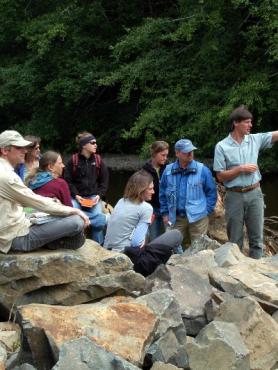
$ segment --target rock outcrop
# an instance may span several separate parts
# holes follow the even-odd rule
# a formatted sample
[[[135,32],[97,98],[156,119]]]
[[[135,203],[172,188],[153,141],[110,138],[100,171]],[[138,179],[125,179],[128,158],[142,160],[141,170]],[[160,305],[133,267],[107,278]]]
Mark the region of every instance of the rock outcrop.
[[[0,255],[0,307],[7,312],[13,307],[34,302],[47,304],[74,305],[92,301],[113,294],[129,295],[142,289],[144,282],[144,278],[133,271],[131,261],[125,255],[108,251],[91,240],[87,240],[84,246],[77,250],[40,250],[33,253]]]
[[[19,339],[18,327],[9,323],[0,325],[0,370],[74,370],[78,369],[169,370],[179,369],[190,370],[277,370],[278,366],[278,256],[254,260],[243,255],[235,244],[227,243],[222,245],[206,236],[197,241],[182,255],[173,255],[165,266],[159,266],[153,274],[146,279],[133,271],[131,262],[125,255],[105,250],[90,240],[78,251],[64,250],[51,251],[43,250],[34,253],[0,255],[0,318],[8,318],[8,312],[20,325],[21,334]]]

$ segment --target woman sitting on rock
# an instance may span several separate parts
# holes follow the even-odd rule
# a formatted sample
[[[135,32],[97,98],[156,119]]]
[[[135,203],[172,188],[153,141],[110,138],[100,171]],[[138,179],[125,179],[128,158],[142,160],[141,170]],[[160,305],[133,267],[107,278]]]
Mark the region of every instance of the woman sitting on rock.
[[[146,276],[152,273],[159,264],[166,263],[173,252],[180,246],[182,239],[181,233],[177,230],[168,231],[147,244],[145,242],[149,226],[150,226],[153,212],[152,206],[148,203],[151,199],[154,192],[154,188],[152,176],[144,170],[140,170],[132,175],[128,181],[125,189],[123,198],[120,199],[112,212],[108,225],[104,245],[108,249],[123,252],[128,255],[134,264],[134,270]]]
[[[67,182],[63,179],[59,177],[62,176],[64,165],[60,154],[54,151],[46,151],[41,157],[39,161],[39,167],[31,174],[27,177],[26,182],[27,186],[33,190],[33,192],[42,196],[58,199],[62,204],[72,207],[72,203],[69,188]]]

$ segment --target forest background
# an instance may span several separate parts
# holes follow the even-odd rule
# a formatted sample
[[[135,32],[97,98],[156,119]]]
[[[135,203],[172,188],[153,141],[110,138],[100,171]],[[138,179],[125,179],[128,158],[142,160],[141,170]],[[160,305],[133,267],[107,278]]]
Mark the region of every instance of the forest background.
[[[254,114],[254,132],[277,130],[278,28],[278,2],[269,0],[170,0],[39,0],[0,0],[0,130],[15,129],[24,134],[35,134],[42,137],[44,147],[56,149],[63,153],[68,153],[75,149],[74,138],[79,130],[92,131],[97,138],[102,153],[144,153],[152,140],[163,139],[172,144],[181,137],[190,138],[198,148],[198,157],[213,157],[214,144],[229,133],[228,116],[233,108],[244,103]],[[277,169],[278,147],[263,156],[263,169]]]

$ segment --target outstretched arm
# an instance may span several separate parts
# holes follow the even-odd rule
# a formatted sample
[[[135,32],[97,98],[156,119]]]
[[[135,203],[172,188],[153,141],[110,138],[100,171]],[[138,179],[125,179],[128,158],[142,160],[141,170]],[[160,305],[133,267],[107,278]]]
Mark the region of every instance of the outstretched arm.
[[[278,141],[278,129],[277,131],[273,131],[272,134],[272,143],[274,143]]]

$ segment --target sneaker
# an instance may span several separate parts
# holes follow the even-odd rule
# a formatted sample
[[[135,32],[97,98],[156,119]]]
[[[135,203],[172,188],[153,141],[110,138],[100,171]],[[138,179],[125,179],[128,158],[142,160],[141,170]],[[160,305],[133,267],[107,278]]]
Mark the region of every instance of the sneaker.
[[[60,239],[52,241],[45,246],[49,249],[55,250],[56,249],[72,249],[74,250],[78,249],[83,246],[86,240],[84,232],[83,231],[78,234],[74,236],[70,237],[64,237]]]

